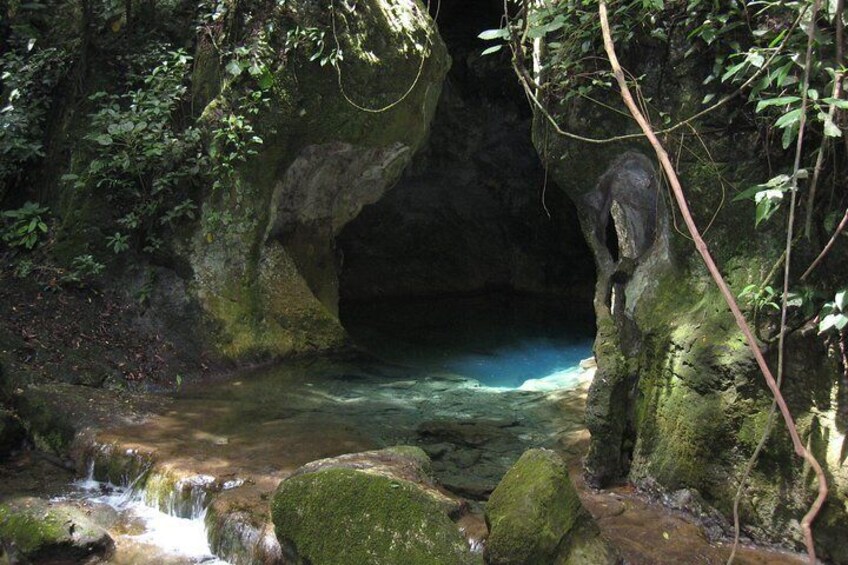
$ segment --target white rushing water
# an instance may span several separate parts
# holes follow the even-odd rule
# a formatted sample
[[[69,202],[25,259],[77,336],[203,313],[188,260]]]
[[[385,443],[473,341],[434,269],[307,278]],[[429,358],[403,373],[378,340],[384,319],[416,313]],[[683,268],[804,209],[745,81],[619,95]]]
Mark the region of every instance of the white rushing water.
[[[73,491],[68,498],[109,506],[119,513],[121,523],[132,525],[127,530],[132,533],[124,533],[112,534],[116,539],[119,554],[122,546],[131,545],[150,546],[159,556],[154,556],[147,553],[146,562],[156,562],[166,559],[175,563],[202,563],[206,565],[227,565],[227,563],[214,556],[209,545],[204,520],[206,512],[205,508],[198,507],[191,512],[192,517],[183,517],[167,514],[145,502],[143,489],[135,488],[135,484],[123,487],[94,480],[92,466],[87,477],[72,484]],[[117,561],[124,563],[118,554]]]

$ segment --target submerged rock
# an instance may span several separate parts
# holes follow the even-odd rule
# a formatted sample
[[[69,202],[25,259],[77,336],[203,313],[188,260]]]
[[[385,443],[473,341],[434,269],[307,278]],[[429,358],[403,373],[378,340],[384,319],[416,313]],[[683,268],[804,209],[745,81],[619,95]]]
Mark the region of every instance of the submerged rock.
[[[486,548],[487,562],[494,565],[551,563],[587,563],[600,564],[617,562],[616,552],[600,537],[598,528],[590,515],[585,511],[571,482],[565,464],[559,456],[552,451],[544,449],[533,449],[527,451],[507,473],[490,498],[486,508],[486,522],[490,531]]]
[[[81,562],[94,556],[107,557],[114,551],[114,542],[104,529],[86,516],[84,511],[70,504],[54,503],[34,498],[20,498],[0,505],[0,543],[11,563],[37,563],[52,562],[58,558],[63,563]]]
[[[422,450],[412,447],[396,447],[383,450],[345,455],[308,464],[280,484],[272,502],[272,516],[278,538],[288,558],[297,563],[310,563],[315,565],[352,563],[422,565],[476,563],[480,557],[473,554],[451,517],[461,510],[461,504],[438,491],[428,475],[429,460]]]

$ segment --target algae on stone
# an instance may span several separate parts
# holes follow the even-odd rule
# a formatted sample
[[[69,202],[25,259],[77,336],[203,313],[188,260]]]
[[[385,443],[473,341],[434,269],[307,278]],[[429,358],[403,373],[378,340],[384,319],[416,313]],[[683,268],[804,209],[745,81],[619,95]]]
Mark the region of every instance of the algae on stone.
[[[486,544],[486,560],[493,565],[508,565],[552,563],[578,563],[583,555],[603,559],[592,563],[615,563],[615,554],[601,537],[593,519],[584,509],[570,479],[564,462],[555,452],[544,449],[531,449],[526,452],[507,473],[491,496],[486,506],[486,522],[490,531]]]
[[[20,498],[0,504],[0,544],[13,563],[35,563],[52,562],[56,560],[67,561],[80,561],[94,556],[107,557],[114,549],[114,542],[104,529],[92,522],[83,511],[68,504],[56,504],[33,498]]]
[[[480,558],[471,553],[467,543],[448,514],[447,497],[434,489],[422,465],[429,461],[420,449],[407,447],[355,454],[319,461],[306,466],[281,483],[273,498],[272,515],[276,533],[285,553],[293,562],[320,565],[346,565],[351,563],[423,565],[477,563]]]
[[[595,351],[599,369],[589,394],[586,421],[592,436],[586,464],[591,482],[601,487],[625,476],[639,484],[658,486],[663,489],[695,488],[719,511],[729,518],[738,481],[762,431],[772,398],[734,321],[672,208],[658,215],[656,250],[635,259],[635,269],[622,269],[623,261],[611,261],[607,246],[592,245],[600,275],[594,303],[598,326]],[[780,259],[785,239],[786,209],[756,227],[752,202],[732,200],[732,193],[766,181],[775,171],[791,167],[791,156],[763,152],[762,139],[741,124],[746,110],[734,102],[718,110],[693,127],[721,128],[721,135],[704,136],[696,148],[681,138],[664,139],[668,152],[679,156],[675,163],[693,215],[734,295],[739,295],[747,285],[776,284],[769,274]],[[847,477],[844,463],[844,424],[837,421],[845,401],[838,401],[840,376],[820,339],[811,332],[789,332],[783,392],[804,437],[824,466],[832,487],[824,515],[814,526],[821,556],[844,564],[848,560],[836,524],[848,518]],[[806,469],[783,432],[776,429],[753,473],[742,511],[745,529],[757,539],[802,546],[798,521],[814,498]],[[651,41],[637,32],[633,41],[618,48],[624,66],[639,78],[642,91],[673,124],[700,111],[711,54],[690,52],[686,29],[674,26],[667,43]],[[585,201],[620,156],[633,151],[653,157],[653,150],[639,138],[602,145],[580,143],[556,134],[544,117],[537,113],[533,139],[558,186],[575,202],[587,240],[598,239],[593,230],[604,218],[596,218]],[[577,98],[548,108],[562,128],[598,139],[637,131],[627,116]],[[755,314],[743,298],[740,303],[763,338],[768,363],[776,367],[776,317],[765,311]],[[802,240],[793,250],[793,267],[813,261],[819,249]],[[619,110],[621,102],[616,92],[597,92],[600,102]],[[568,79],[553,67],[546,79],[554,83]],[[615,221],[618,238],[627,233]],[[627,259],[627,245],[616,250]],[[605,271],[615,275],[604,281]],[[802,325],[800,314],[793,324]]]
[[[270,100],[252,120],[264,140],[254,156],[205,199],[202,208],[204,221],[221,214],[233,215],[236,221],[229,229],[198,229],[183,252],[193,267],[193,288],[205,312],[218,324],[217,345],[220,352],[230,358],[273,356],[337,348],[345,344],[345,334],[336,316],[338,273],[334,239],[344,225],[391,188],[425,139],[448,65],[448,55],[426,10],[419,3],[390,0],[368,0],[352,10],[343,5],[338,7],[339,42],[345,56],[338,66],[318,64],[281,47],[262,62],[273,71],[274,86],[265,93]],[[195,99],[207,102],[200,121],[213,129],[240,95],[237,83],[221,67],[214,53],[198,52]],[[301,28],[327,26],[325,15],[307,6],[296,10]],[[273,24],[282,31],[293,24],[284,19]],[[382,111],[364,111],[356,105],[373,109],[391,106]],[[269,41],[283,42],[280,37],[272,36]]]

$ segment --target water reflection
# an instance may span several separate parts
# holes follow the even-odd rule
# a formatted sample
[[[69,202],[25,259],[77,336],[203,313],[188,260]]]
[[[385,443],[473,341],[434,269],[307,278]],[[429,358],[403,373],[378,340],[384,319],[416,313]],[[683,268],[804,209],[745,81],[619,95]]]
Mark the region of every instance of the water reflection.
[[[569,304],[565,298],[546,298],[496,293],[485,295],[443,298],[388,300],[376,302],[342,304],[342,321],[358,345],[383,360],[431,371],[452,373],[478,380],[483,385],[496,388],[534,390],[575,386],[579,381],[578,365],[581,360],[591,356],[594,327],[592,314],[588,306]]]

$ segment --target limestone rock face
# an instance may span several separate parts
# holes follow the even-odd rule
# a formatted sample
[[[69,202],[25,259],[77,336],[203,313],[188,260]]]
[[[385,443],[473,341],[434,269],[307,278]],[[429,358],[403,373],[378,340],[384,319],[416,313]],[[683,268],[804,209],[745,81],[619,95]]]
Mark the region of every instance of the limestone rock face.
[[[346,339],[337,317],[339,259],[335,250],[335,237],[366,205],[377,201],[392,187],[426,137],[450,58],[427,11],[420,2],[370,0],[351,6],[339,4],[334,11],[318,10],[309,2],[297,3],[298,25],[336,31],[343,58],[335,68],[282,50],[269,53],[263,63],[274,72],[274,87],[268,91],[269,100],[251,121],[263,140],[256,153],[204,200],[201,226],[182,252],[193,270],[192,288],[207,315],[216,323],[219,351],[232,358],[281,355],[339,347]],[[211,130],[241,94],[214,53],[199,49],[193,87],[196,103],[206,104],[201,119]],[[209,228],[219,218],[227,218],[226,228]],[[282,33],[292,22],[272,22]]]
[[[616,554],[602,539],[592,517],[585,511],[571,482],[564,462],[555,452],[544,449],[527,450],[508,472],[492,494],[486,506],[486,522],[490,531],[486,544],[486,560],[493,565],[552,563],[616,563]]]
[[[582,228],[595,256],[598,278],[594,302],[598,331],[595,343],[598,371],[589,394],[586,419],[592,438],[586,462],[590,481],[600,486],[624,476],[641,485],[657,484],[664,490],[695,489],[726,517],[730,517],[738,481],[765,428],[771,397],[740,333],[687,235],[680,233],[679,213],[663,205],[651,146],[637,138],[600,145],[582,143],[557,135],[540,116],[533,131],[537,149],[545,156],[553,178],[577,206]],[[791,155],[775,151],[767,158],[757,134],[741,124],[745,109],[730,103],[695,126],[721,133],[704,138],[704,145],[695,151],[682,140],[665,139],[667,152],[682,156],[675,163],[695,221],[707,234],[708,245],[734,294],[738,296],[747,285],[761,285],[782,254],[787,220],[782,212],[755,230],[753,202],[732,200],[733,193],[769,180],[773,170],[791,170]],[[844,400],[838,400],[844,387],[837,364],[816,332],[796,332],[787,340],[785,394],[801,433],[827,471],[831,498],[814,526],[821,557],[848,564],[846,545],[837,541],[848,507],[848,472],[845,467]],[[790,440],[779,422],[751,476],[740,510],[745,530],[759,539],[801,545],[799,521],[814,498],[802,460],[794,456]],[[690,46],[685,30],[676,29],[665,45],[641,37],[618,47],[623,66],[638,77],[644,96],[662,100],[659,107],[674,124],[702,110],[704,66],[711,54],[685,56]],[[578,99],[550,109],[561,128],[597,139],[637,132],[638,128],[627,117]],[[793,250],[793,268],[809,264],[823,244],[803,241]],[[766,342],[776,341],[773,318],[753,315],[751,305],[740,301]],[[829,273],[812,285],[828,286],[827,280],[846,280],[844,249]],[[601,93],[603,103],[618,109],[624,108],[616,93]],[[770,366],[777,367],[777,348],[765,346]],[[565,78],[554,71],[548,79],[555,82]],[[796,310],[796,327],[804,324]]]
[[[390,564],[458,564],[479,562],[479,556],[474,556],[450,516],[460,511],[456,501],[440,493],[427,475],[429,460],[422,450],[412,447],[396,447],[383,450],[346,455],[307,464],[281,483],[273,498],[272,515],[277,537],[291,562],[317,565],[359,563]]]
[[[64,563],[82,562],[93,557],[108,557],[114,549],[114,542],[104,529],[94,523],[80,510],[69,504],[52,503],[34,498],[18,498],[0,505],[0,541],[4,550],[13,563],[42,563],[60,560]]]

